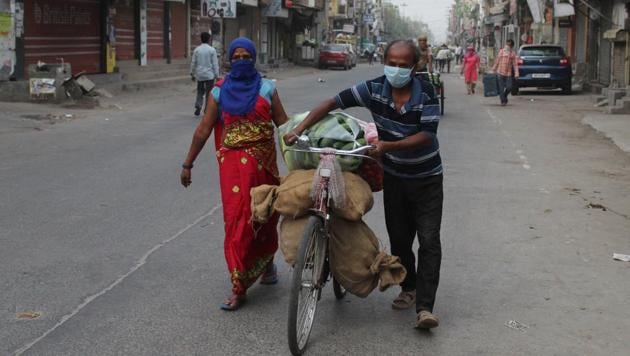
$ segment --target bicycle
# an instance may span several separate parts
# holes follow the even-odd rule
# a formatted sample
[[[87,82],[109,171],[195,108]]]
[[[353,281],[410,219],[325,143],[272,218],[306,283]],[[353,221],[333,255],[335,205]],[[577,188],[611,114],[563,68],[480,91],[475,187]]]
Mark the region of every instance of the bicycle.
[[[289,299],[288,338],[290,350],[293,355],[301,355],[305,350],[312,328],[317,307],[317,303],[321,298],[321,292],[329,278],[330,273],[328,242],[330,235],[331,218],[330,214],[332,203],[329,191],[332,170],[320,167],[316,172],[321,179],[315,195],[314,207],[310,210],[310,214],[299,247],[295,266],[293,272]],[[309,141],[308,136],[302,136],[298,138],[297,149],[289,148],[288,150],[299,152],[312,153],[323,155],[351,156],[372,159],[362,154],[375,146],[368,145],[349,150],[322,149],[308,146]],[[333,290],[336,298],[341,299],[345,297],[347,291],[333,278]]]
[[[445,90],[444,81],[441,80],[439,73],[431,73],[426,71],[424,72],[416,72],[416,76],[420,77],[424,81],[431,83],[434,87],[436,91],[436,95],[439,97],[440,105],[440,115],[444,115],[445,97]]]

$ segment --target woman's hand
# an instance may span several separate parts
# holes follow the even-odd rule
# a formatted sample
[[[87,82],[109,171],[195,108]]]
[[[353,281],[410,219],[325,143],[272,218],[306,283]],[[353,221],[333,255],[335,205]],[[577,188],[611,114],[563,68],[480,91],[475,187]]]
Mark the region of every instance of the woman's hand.
[[[181,183],[184,187],[188,187],[191,183],[191,169],[187,168],[183,168],[180,176]]]

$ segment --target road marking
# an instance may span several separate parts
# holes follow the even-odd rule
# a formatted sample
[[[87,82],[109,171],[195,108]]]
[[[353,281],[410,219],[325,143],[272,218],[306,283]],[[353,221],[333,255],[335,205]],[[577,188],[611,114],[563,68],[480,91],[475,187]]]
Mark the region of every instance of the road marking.
[[[527,157],[521,149],[517,149],[516,153],[521,161],[523,169],[527,170],[531,170],[531,166],[528,161]],[[497,116],[488,108],[486,110],[493,123],[498,126],[501,127],[503,124],[502,120]],[[515,148],[518,147],[512,138],[510,133],[505,130],[506,129],[501,128],[501,133],[506,136],[510,144]]]
[[[88,305],[96,299],[106,294],[143,266],[151,255],[163,247],[176,239],[193,227],[205,219],[213,215],[217,210],[221,208],[221,204],[219,204],[207,212],[169,238],[156,245],[146,252],[141,257],[136,263],[128,272],[121,276],[108,286],[99,292],[88,297],[80,304],[69,313],[63,316],[56,324],[34,340],[15,351],[14,355],[18,356],[27,351],[77,314]]]

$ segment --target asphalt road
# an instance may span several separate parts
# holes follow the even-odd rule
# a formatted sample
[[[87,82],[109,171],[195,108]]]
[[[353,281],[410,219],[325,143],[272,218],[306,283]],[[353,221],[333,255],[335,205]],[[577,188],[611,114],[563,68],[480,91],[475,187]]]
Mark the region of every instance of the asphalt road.
[[[231,290],[222,251],[223,232],[216,160],[211,145],[201,154],[193,171],[193,185],[187,190],[178,185],[180,166],[198,119],[192,117],[192,86],[125,99],[122,110],[81,111],[74,119],[33,129],[18,125],[0,134],[0,354],[52,355],[288,355],[286,324],[290,271],[279,253],[280,284],[251,288],[248,304],[236,313],[222,312],[218,306]],[[413,330],[414,312],[392,310],[389,303],[399,290],[377,291],[365,299],[350,296],[337,303],[329,285],[320,304],[308,351],[312,355],[627,355],[630,348],[630,263],[613,261],[612,252],[630,254],[630,158],[602,137],[580,124],[580,111],[590,107],[587,96],[571,97],[534,93],[512,98],[508,107],[499,107],[497,99],[466,95],[458,75],[446,75],[447,102],[439,133],[446,170],[442,276],[436,308],[442,326],[429,333]],[[359,80],[377,76],[383,67],[362,65],[350,72],[326,71],[278,81],[281,98],[290,113],[301,112]],[[380,193],[375,208],[366,218],[388,249]],[[4,115],[5,123],[25,120],[13,116],[42,111],[35,107]],[[36,311],[42,315],[33,320],[18,319],[19,312]],[[510,328],[510,320],[526,325],[520,330]],[[357,116],[368,118],[364,110],[351,110]]]

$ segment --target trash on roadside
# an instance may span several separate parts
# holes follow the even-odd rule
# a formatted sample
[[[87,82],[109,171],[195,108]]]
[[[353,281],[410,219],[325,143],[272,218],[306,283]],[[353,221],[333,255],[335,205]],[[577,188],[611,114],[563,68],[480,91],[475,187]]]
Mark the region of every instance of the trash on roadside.
[[[95,87],[95,84],[89,79],[84,75],[80,73],[76,77],[75,75],[75,79],[80,88],[85,92],[83,93],[88,93],[92,91]]]
[[[510,320],[505,323],[505,325],[506,327],[523,332],[525,332],[529,327],[528,325],[514,320]]]
[[[531,100],[530,98],[530,102],[534,102],[536,100],[532,98]]]
[[[613,253],[613,259],[616,260],[626,262],[630,262],[630,255],[623,254]]]
[[[327,82],[326,81],[326,80],[322,78],[318,78],[318,82],[321,83]]]
[[[73,117],[73,115],[71,114],[65,114],[65,116],[64,114],[65,118],[69,119]]]
[[[33,320],[38,318],[41,316],[41,312],[33,311],[27,311],[18,313],[17,314],[16,318],[19,320]]]

